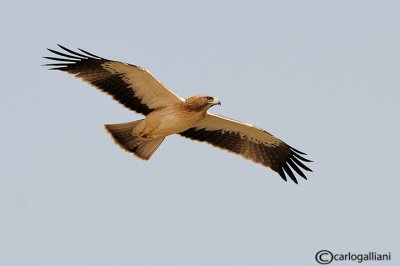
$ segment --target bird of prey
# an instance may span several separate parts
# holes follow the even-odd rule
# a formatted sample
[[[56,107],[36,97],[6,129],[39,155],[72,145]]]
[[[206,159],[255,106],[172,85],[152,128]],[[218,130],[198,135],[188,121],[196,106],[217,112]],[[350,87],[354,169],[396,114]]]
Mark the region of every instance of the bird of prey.
[[[168,135],[177,134],[196,141],[205,142],[217,147],[239,155],[270,168],[277,173],[286,181],[286,174],[297,184],[296,177],[292,170],[305,179],[307,179],[302,170],[313,171],[302,162],[312,162],[303,157],[304,153],[294,148],[257,126],[214,114],[208,111],[212,106],[221,104],[217,98],[208,95],[194,96],[184,99],[176,95],[159,81],[147,70],[138,66],[110,60],[100,57],[81,49],[77,52],[58,45],[62,50],[47,49],[58,57],[43,57],[57,62],[44,65],[53,70],[58,70],[67,72],[79,78],[113,97],[117,101],[126,107],[145,116],[145,119],[126,123],[104,125],[106,129],[121,148],[145,160],[149,159]]]

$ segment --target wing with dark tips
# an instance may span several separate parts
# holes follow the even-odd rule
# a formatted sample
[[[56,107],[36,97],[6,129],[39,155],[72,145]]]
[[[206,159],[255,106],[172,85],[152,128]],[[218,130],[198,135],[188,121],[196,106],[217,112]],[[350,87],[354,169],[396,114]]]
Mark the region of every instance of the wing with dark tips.
[[[208,114],[205,119],[200,122],[193,127],[179,134],[182,136],[194,140],[205,142],[222,149],[238,154],[245,158],[270,168],[276,172],[286,181],[287,179],[286,175],[297,184],[296,173],[303,178],[307,179],[302,170],[313,171],[300,161],[311,162],[311,161],[301,156],[306,154],[297,150],[265,131],[253,125],[228,118],[212,114]]]
[[[56,62],[44,65],[49,66],[51,70],[60,70],[71,74],[89,83],[95,87],[108,94],[126,107],[132,110],[145,115],[156,109],[168,106],[175,103],[183,101],[182,99],[169,90],[148,71],[140,67],[115,61],[108,60],[81,49],[77,52],[59,45],[63,52],[50,49],[47,50],[60,57],[43,57]]]

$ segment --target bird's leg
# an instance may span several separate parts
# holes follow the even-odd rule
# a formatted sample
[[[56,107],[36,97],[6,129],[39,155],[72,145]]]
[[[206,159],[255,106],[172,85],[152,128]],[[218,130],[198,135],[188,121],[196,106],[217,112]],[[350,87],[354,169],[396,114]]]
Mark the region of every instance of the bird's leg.
[[[139,134],[140,136],[141,137],[147,139],[149,138],[149,135],[144,133]]]
[[[153,134],[152,134],[157,127],[157,126],[154,125],[154,121],[150,120],[147,118],[141,122],[137,127],[133,129],[132,134],[136,136],[140,136],[142,138],[150,140],[155,138],[154,137]]]
[[[147,132],[143,130],[144,131],[139,132],[139,136],[146,139],[152,139],[154,138],[152,134],[151,135],[152,130]]]
[[[141,123],[132,130],[132,135],[134,136],[138,136],[145,139],[149,139],[149,134],[150,134],[152,130],[149,130],[149,128],[147,128],[145,123],[143,123],[144,121]]]

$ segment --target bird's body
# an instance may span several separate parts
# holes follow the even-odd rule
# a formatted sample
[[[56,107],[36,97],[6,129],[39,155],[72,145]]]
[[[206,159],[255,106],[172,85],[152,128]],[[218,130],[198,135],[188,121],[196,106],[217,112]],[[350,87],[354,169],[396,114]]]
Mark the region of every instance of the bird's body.
[[[311,162],[303,157],[304,153],[297,150],[265,131],[253,125],[217,115],[208,112],[209,108],[221,102],[213,96],[194,96],[184,99],[176,95],[169,90],[146,70],[140,67],[102,58],[80,49],[81,54],[61,46],[59,46],[68,53],[47,49],[63,58],[44,57],[59,62],[54,64],[46,64],[54,69],[68,72],[109,94],[116,100],[128,108],[144,115],[145,119],[126,123],[105,125],[107,130],[121,148],[136,155],[140,158],[147,160],[151,157],[166,137],[173,134],[177,134],[190,139],[208,143],[220,148],[240,155],[247,159],[271,168],[286,180],[285,171],[293,181],[297,183],[295,176],[291,169],[304,178],[306,177],[300,168],[308,171],[312,171],[300,161]]]
[[[193,99],[197,99],[201,100],[204,96],[195,96],[183,101],[164,108],[157,109],[148,114],[145,119],[141,121],[139,125],[135,128],[134,133],[149,138],[154,138],[166,136],[182,132],[192,127],[206,116],[208,108],[208,105],[200,105],[200,110],[195,110],[191,109],[188,103]]]

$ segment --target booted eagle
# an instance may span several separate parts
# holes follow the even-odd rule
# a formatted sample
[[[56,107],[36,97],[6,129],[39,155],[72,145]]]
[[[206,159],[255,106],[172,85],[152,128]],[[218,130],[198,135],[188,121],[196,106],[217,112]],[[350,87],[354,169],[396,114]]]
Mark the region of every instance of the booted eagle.
[[[264,130],[253,125],[210,113],[208,109],[215,105],[221,104],[217,98],[210,96],[195,96],[185,99],[178,96],[168,89],[145,69],[138,66],[110,60],[97,56],[81,49],[77,52],[59,45],[63,52],[47,49],[59,57],[43,57],[58,63],[45,64],[52,70],[59,70],[67,72],[77,77],[110,95],[117,101],[126,107],[145,116],[145,118],[140,120],[126,123],[105,125],[106,129],[121,148],[145,160],[149,159],[168,135],[177,134],[196,141],[205,142],[222,149],[238,154],[245,158],[270,168],[277,173],[286,181],[286,173],[296,184],[297,182],[294,172],[306,179],[303,170],[313,171],[302,162],[312,162],[303,157],[304,153],[292,147]]]

